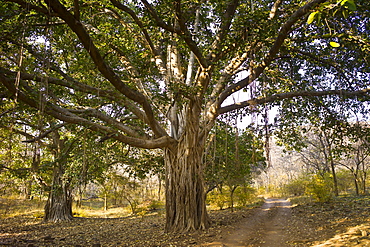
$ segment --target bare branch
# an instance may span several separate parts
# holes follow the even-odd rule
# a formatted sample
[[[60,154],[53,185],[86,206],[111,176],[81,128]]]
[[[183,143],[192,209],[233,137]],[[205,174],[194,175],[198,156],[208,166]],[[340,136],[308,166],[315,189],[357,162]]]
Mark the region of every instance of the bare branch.
[[[80,9],[79,0],[74,0],[74,16],[77,21],[80,21]]]
[[[281,4],[282,4],[283,0],[276,0],[276,1],[270,11],[269,18],[267,19],[271,19],[270,20],[274,18],[278,9]]]

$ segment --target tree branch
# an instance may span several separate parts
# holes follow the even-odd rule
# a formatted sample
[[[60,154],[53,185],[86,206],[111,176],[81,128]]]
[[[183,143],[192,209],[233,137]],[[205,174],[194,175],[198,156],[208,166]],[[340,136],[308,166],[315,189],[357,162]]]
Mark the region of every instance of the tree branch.
[[[245,107],[278,101],[285,99],[299,97],[309,97],[318,96],[337,95],[347,97],[366,96],[370,97],[370,88],[366,88],[364,89],[355,91],[339,90],[315,91],[303,91],[293,92],[278,94],[270,96],[257,98],[226,106],[221,108],[217,111],[217,115],[223,114],[237,109],[245,108]]]
[[[334,68],[340,74],[346,79],[348,80],[348,79],[344,73],[342,68],[341,68],[336,64],[335,63],[330,61],[330,60],[325,59],[318,56],[315,56],[308,52],[303,51],[296,49],[292,49],[292,51],[297,52],[297,53],[307,57],[313,60],[322,64],[328,65]]]
[[[120,122],[101,112],[96,109],[90,108],[83,108],[85,109],[69,110],[69,111],[73,113],[77,113],[87,115],[85,116],[95,117],[103,121],[108,124],[108,125],[113,126],[125,133],[133,137],[140,138],[142,137],[137,133],[137,132],[126,126]]]
[[[197,44],[192,38],[192,36],[190,32],[187,27],[183,18],[181,7],[181,2],[180,0],[176,0],[174,3],[175,7],[175,12],[180,29],[175,28],[175,32],[184,40],[197,59],[199,64],[203,67],[202,68],[206,69],[209,67],[209,63],[203,55]]]
[[[49,16],[57,16],[49,12],[49,10],[44,6],[40,7],[38,6],[25,1],[19,0],[7,0],[7,2],[13,2],[18,4],[23,7],[23,8],[27,10],[31,10],[31,9],[36,11],[37,12],[42,13]]]
[[[168,136],[165,136],[150,140],[127,136],[122,134],[116,130],[110,127],[101,125],[81,117],[74,114],[68,110],[61,107],[48,102],[44,99],[42,99],[45,103],[44,107],[43,112],[53,117],[62,121],[74,124],[81,125],[96,132],[106,135],[112,135],[112,139],[113,138],[119,141],[136,147],[143,148],[153,149],[158,148],[162,148],[171,146],[176,145],[176,141],[172,138]],[[26,86],[22,80],[20,82],[20,86],[24,87],[28,90],[26,95],[23,91],[16,88],[15,84],[15,80],[7,78],[0,73],[0,82],[12,93],[17,95],[18,99],[30,106],[37,109],[41,108],[40,104],[35,100],[29,97],[28,95],[37,95],[37,92],[31,90],[31,88]]]
[[[108,99],[113,102],[117,102],[119,105],[127,107],[134,114],[140,119],[144,122],[148,124],[150,122],[147,118],[145,113],[140,110],[137,106],[127,100],[121,95],[114,91],[107,90],[103,90],[99,88],[96,88],[86,84],[84,84],[72,78],[60,70],[52,66],[51,70],[52,69],[56,71],[63,76],[65,80],[60,79],[51,77],[46,77],[48,83],[61,86],[72,89],[77,91],[86,93],[101,97]],[[20,79],[25,80],[31,80],[39,82],[45,81],[45,78],[35,75],[22,72],[20,75]],[[0,67],[0,74],[2,73],[5,75],[10,75],[14,76],[13,81],[16,76],[17,72],[10,71],[4,68]]]
[[[56,125],[52,127],[52,128],[48,130],[36,137],[31,138],[27,140],[21,141],[25,143],[30,143],[38,141],[45,137],[52,132],[68,124],[66,123],[63,123]]]
[[[207,59],[209,59],[213,61],[220,56],[216,54],[217,50],[220,54],[221,50],[220,52],[219,50],[225,37],[228,33],[233,19],[235,15],[237,7],[239,6],[239,0],[231,0],[228,5],[227,4],[226,10],[221,21],[220,29],[216,36],[214,41],[212,45],[211,46],[211,52],[208,54]]]
[[[193,52],[199,63],[203,68],[208,68],[208,63],[199,49],[199,48],[194,40],[192,39],[191,34],[188,30],[183,20],[182,19],[181,14],[180,5],[175,3],[175,9],[180,28],[176,28],[172,26],[167,24],[158,16],[156,12],[148,2],[147,0],[142,0],[143,3],[151,15],[154,19],[157,25],[170,32],[178,34],[186,43],[191,51]]]
[[[79,0],[74,0],[74,16],[77,21],[80,21],[80,9]]]
[[[157,14],[156,12],[148,2],[147,0],[141,0],[144,5],[147,9],[152,17],[153,17],[157,24],[159,26],[170,32],[174,33],[176,32],[174,27],[165,23]]]
[[[326,2],[328,0],[312,0],[312,1],[301,7],[291,15],[289,19],[282,25],[273,45],[272,46],[261,64],[252,70],[250,75],[242,80],[234,84],[229,87],[223,92],[221,94],[219,98],[219,105],[221,105],[224,100],[233,93],[242,89],[251,83],[257,78],[258,78],[267,66],[269,66],[280,49],[286,38],[292,29],[293,25],[299,21],[301,17],[305,16],[308,12],[319,4]]]
[[[116,89],[128,98],[140,104],[143,108],[148,118],[150,127],[157,136],[165,136],[167,135],[166,131],[162,128],[156,120],[155,121],[154,113],[150,104],[144,95],[126,85],[118,76],[113,70],[112,68],[107,65],[93,41],[81,23],[75,19],[73,15],[57,0],[46,0],[45,2],[57,13],[59,14],[59,17],[63,19],[71,29],[78,37],[82,43],[100,72],[104,75]]]
[[[130,15],[131,17],[134,21],[139,27],[143,33],[149,47],[154,55],[157,55],[157,52],[149,35],[143,24],[135,13],[135,12],[125,5],[115,0],[110,0],[111,2],[114,6]]]
[[[130,15],[131,17],[141,30],[150,49],[156,61],[156,64],[161,72],[164,73],[166,70],[164,63],[164,59],[161,54],[156,48],[154,45],[148,32],[141,21],[135,13],[135,12],[125,5],[121,3],[116,0],[111,0],[111,1],[114,6]]]
[[[269,18],[267,19],[271,19],[270,20],[274,18],[278,9],[281,4],[282,4],[283,0],[276,0],[276,1],[270,11]]]

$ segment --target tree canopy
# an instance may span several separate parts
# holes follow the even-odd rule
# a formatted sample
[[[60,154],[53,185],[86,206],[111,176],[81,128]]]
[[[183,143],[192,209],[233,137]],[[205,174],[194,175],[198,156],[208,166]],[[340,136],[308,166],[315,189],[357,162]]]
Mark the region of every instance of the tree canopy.
[[[369,89],[369,2],[365,0],[354,2],[350,0],[320,0],[302,1],[298,0],[212,1],[199,1],[135,0],[122,2],[114,0],[92,1],[68,1],[50,0],[44,1],[8,0],[1,2],[0,28],[3,34],[0,40],[0,92],[3,115],[18,111],[26,105],[38,110],[40,118],[47,115],[53,117],[55,123],[47,125],[39,135],[53,131],[67,123],[82,126],[99,134],[103,140],[111,138],[132,146],[149,149],[159,148],[164,149],[166,177],[167,203],[167,230],[187,230],[207,228],[209,221],[205,210],[202,156],[207,137],[219,115],[232,111],[242,116],[273,104],[303,114],[297,105],[311,109],[312,114],[323,109],[333,111],[342,106],[352,110],[361,105],[364,114],[368,114]],[[240,91],[246,91],[251,96],[229,105],[224,105],[225,99]]]

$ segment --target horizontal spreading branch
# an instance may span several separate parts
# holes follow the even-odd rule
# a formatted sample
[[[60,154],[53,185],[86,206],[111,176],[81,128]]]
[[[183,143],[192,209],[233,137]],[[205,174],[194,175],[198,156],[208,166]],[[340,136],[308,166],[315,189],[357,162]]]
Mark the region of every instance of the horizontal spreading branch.
[[[44,6],[42,6],[42,7],[31,4],[29,1],[15,0],[8,0],[9,2],[13,2],[18,4],[24,8],[24,9],[31,10],[31,9],[37,11],[37,12],[45,14],[51,16],[56,16],[52,13],[50,13],[48,9]]]
[[[231,111],[251,106],[261,105],[261,104],[274,102],[279,101],[284,99],[288,99],[298,97],[319,97],[333,95],[337,95],[345,97],[354,97],[366,95],[370,98],[370,88],[366,88],[364,89],[355,91],[339,90],[315,91],[303,91],[284,93],[274,95],[270,96],[257,98],[248,100],[230,105],[222,107],[218,110],[217,115],[223,114]]]
[[[106,135],[111,135],[113,139],[115,139],[119,141],[135,147],[151,149],[169,147],[167,146],[175,145],[176,141],[169,136],[165,136],[153,139],[144,139],[125,135],[114,129],[110,127],[99,124],[77,115],[67,109],[61,107],[54,104],[43,99],[44,104],[43,106],[36,100],[31,97],[33,95],[39,95],[29,87],[21,80],[20,84],[26,91],[20,90],[22,89],[16,87],[15,79],[11,79],[7,78],[0,73],[0,82],[12,93],[17,96],[18,100],[20,100],[30,106],[36,109],[42,110],[46,114],[51,116],[64,122],[69,123],[81,125],[93,131]]]
[[[131,102],[127,100],[118,93],[114,91],[109,90],[105,90],[88,85],[76,80],[58,70],[55,70],[65,78],[64,80],[52,77],[42,77],[37,75],[26,73],[24,72],[20,73],[20,79],[25,80],[30,80],[38,82],[42,82],[47,80],[49,84],[52,84],[72,89],[81,92],[105,98],[127,108],[140,119],[147,124],[149,121],[146,117],[145,113],[137,106]],[[0,67],[0,74],[2,74],[8,78],[15,79],[17,72],[11,71],[4,68]]]
[[[67,125],[67,123],[60,123],[62,124],[58,124],[46,131],[39,135],[40,136],[34,137],[23,141],[21,142],[27,143],[31,143],[36,142],[44,138],[52,132]]]

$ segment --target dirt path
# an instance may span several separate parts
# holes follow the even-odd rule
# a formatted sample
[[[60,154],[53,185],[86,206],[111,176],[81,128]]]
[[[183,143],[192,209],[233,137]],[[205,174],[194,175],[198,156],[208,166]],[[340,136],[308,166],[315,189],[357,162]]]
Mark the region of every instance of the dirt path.
[[[262,207],[254,210],[256,211],[244,220],[236,227],[236,231],[217,242],[213,242],[202,246],[222,247],[256,247],[258,246],[265,247],[280,246],[278,247],[288,246],[286,243],[288,234],[286,226],[288,221],[291,216],[291,205],[289,201],[282,199],[266,199],[266,201]]]

